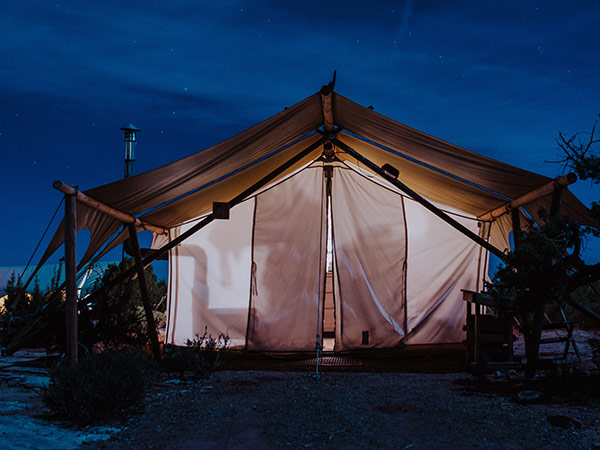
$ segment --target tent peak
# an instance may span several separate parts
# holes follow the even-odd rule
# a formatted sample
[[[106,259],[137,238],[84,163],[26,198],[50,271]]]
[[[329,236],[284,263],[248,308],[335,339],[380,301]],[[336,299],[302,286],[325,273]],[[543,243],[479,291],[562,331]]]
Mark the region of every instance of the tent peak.
[[[321,94],[324,95],[328,95],[333,91],[335,87],[336,77],[336,70],[334,70],[332,80],[327,85],[323,85],[321,88]]]

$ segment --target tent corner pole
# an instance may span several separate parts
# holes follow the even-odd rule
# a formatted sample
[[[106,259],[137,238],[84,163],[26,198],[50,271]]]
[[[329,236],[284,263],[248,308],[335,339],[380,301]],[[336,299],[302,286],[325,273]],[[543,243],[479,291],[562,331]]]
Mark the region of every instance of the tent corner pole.
[[[510,209],[513,235],[513,251],[520,245],[521,235],[520,208],[516,207]]]
[[[552,194],[550,213],[549,212],[550,216],[555,218],[559,216],[561,207],[563,194],[564,190],[564,186],[555,182],[554,187]]]
[[[78,315],[77,272],[76,249],[76,195],[69,194],[65,194],[65,272],[66,294],[66,355],[67,361],[70,366],[76,366],[78,363]]]
[[[161,365],[162,359],[153,312],[150,301],[150,297],[145,271],[138,239],[136,227],[134,223],[129,223],[127,226],[133,250],[135,263],[142,300],[147,324],[148,335],[151,345],[153,355],[158,365]]]

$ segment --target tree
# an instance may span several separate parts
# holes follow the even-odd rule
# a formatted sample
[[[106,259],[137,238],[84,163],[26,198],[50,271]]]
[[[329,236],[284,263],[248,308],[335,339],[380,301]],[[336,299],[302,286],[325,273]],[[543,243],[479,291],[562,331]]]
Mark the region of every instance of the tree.
[[[568,167],[574,171],[581,180],[591,180],[593,184],[600,184],[600,156],[595,145],[599,143],[600,139],[595,136],[600,114],[599,114],[590,132],[577,132],[568,137],[563,132],[559,132],[559,136],[557,142],[562,152],[562,158],[557,162],[562,163],[564,168]],[[593,201],[591,210],[594,217],[600,220],[600,204]]]
[[[548,305],[560,305],[569,296],[571,291],[572,261],[580,259],[581,245],[581,231],[578,225],[564,217],[545,217],[545,222],[541,227],[531,223],[526,231],[519,236],[519,244],[513,251],[508,253],[504,262],[499,267],[493,279],[492,295],[500,306],[500,310],[503,315],[518,318],[524,336],[528,374],[533,374],[539,365],[539,348],[544,317]]]
[[[5,288],[6,292],[6,299],[4,305],[4,309],[0,314],[0,345],[6,346],[31,322],[33,318],[37,317],[45,304],[47,299],[47,293],[43,292],[39,284],[39,279],[35,277],[33,289],[28,292],[20,281],[13,272]],[[58,343],[55,337],[49,330],[53,327],[44,326],[37,334],[26,341],[27,345],[36,346],[45,346],[48,348]]]
[[[83,305],[85,298],[80,306],[80,341],[89,348],[96,344],[101,344],[104,348],[119,349],[130,345],[143,346],[147,343],[146,322],[139,285],[136,278],[127,280],[107,288],[114,280],[133,266],[135,261],[127,257],[121,263],[109,265],[100,279],[94,284],[93,291],[100,291],[89,304]],[[165,307],[164,298],[166,294],[166,282],[158,280],[150,265],[146,270],[146,276],[154,314],[157,322],[164,316]]]
[[[588,233],[599,236],[597,226],[582,227],[564,217],[556,216],[552,217],[540,210],[541,224],[530,223],[528,229],[513,238],[518,244],[499,267],[494,277],[492,294],[499,303],[504,314],[517,316],[520,320],[525,342],[527,362],[527,372],[532,375],[539,366],[539,347],[544,317],[547,305],[569,301],[572,305],[571,294],[580,287],[594,282],[600,279],[600,264],[588,265],[581,259],[581,245],[584,235]],[[563,164],[563,169],[570,168],[583,180],[590,180],[595,184],[600,184],[600,157],[595,146],[600,140],[595,137],[599,115],[590,133],[579,132],[568,137],[560,131],[557,141],[563,156],[558,162]],[[591,215],[596,221],[600,220],[600,203],[592,202]],[[580,304],[578,308],[584,309]]]

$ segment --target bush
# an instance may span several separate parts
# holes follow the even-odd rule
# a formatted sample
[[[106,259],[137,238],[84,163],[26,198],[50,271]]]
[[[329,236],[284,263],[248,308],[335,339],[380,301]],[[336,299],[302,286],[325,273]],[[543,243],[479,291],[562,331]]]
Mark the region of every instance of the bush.
[[[88,424],[95,420],[107,418],[113,414],[133,405],[142,399],[147,389],[157,374],[155,365],[141,353],[130,349],[122,352],[108,352],[97,354],[89,354],[82,358],[79,364],[73,367],[62,364],[53,369],[50,374],[50,383],[43,393],[43,401],[57,416],[67,419],[76,424]]]
[[[187,340],[186,347],[171,346],[166,348],[165,355],[165,366],[167,370],[179,372],[182,379],[185,372],[191,372],[195,378],[208,378],[212,376],[221,363],[223,351],[228,348],[230,339],[228,335],[222,334],[215,338],[205,330],[204,334],[201,336],[197,334],[193,340]]]

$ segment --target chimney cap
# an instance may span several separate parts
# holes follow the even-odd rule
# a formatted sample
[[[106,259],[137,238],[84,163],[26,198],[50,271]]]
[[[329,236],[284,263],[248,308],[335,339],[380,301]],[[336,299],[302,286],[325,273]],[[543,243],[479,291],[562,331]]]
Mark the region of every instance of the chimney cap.
[[[140,131],[140,129],[136,127],[136,126],[131,123],[129,123],[129,124],[120,128],[121,130],[126,131]]]

